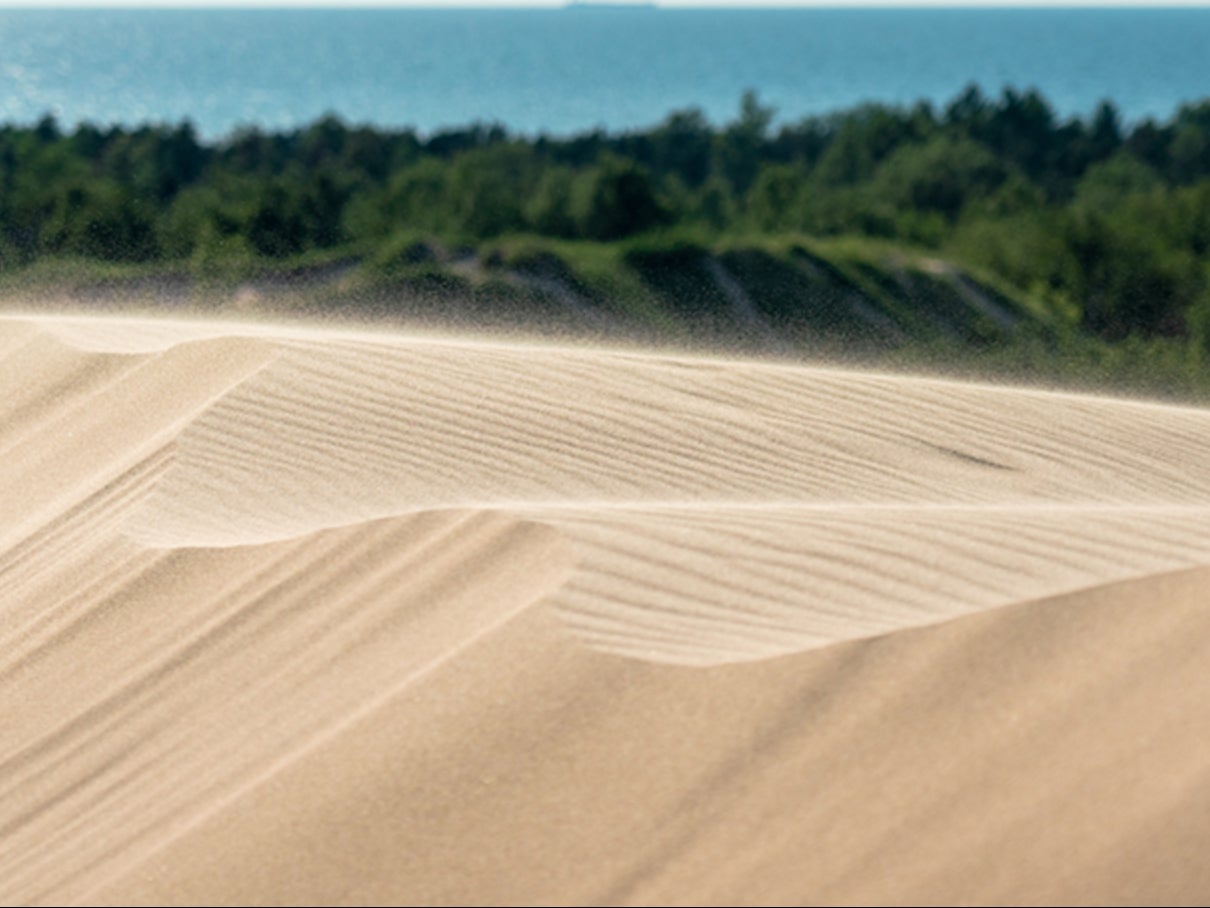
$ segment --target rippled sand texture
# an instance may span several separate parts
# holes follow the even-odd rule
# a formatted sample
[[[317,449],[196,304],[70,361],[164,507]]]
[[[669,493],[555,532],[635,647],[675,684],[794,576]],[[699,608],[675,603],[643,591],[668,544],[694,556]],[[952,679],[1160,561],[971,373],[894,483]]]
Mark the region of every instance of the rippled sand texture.
[[[42,317],[0,323],[0,903],[494,903],[1203,902],[1210,897],[1210,709],[1210,411],[840,370],[607,350],[260,326]]]

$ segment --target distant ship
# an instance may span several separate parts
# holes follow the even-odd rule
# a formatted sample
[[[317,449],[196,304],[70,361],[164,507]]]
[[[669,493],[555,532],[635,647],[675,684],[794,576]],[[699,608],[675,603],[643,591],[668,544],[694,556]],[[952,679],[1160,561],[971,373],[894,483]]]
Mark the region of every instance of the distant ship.
[[[627,10],[642,9],[655,9],[658,5],[654,2],[630,2],[626,0],[622,2],[602,2],[591,0],[568,0],[564,7],[565,9],[588,10],[612,10],[623,9]]]

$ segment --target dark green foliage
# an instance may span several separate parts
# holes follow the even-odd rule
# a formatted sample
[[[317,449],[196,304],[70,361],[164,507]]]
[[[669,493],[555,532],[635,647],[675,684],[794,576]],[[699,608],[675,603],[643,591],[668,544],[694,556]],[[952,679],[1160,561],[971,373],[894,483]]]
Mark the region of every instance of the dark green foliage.
[[[94,182],[89,184],[65,187],[51,199],[41,228],[40,245],[55,252],[112,261],[143,261],[151,258],[157,253],[151,216],[135,197],[118,185],[106,182]]]
[[[278,258],[298,253],[303,250],[306,237],[306,226],[302,213],[301,199],[289,193],[281,183],[271,183],[260,192],[246,226],[246,235],[253,248],[262,255]]]
[[[577,235],[578,229],[573,212],[573,202],[576,173],[572,168],[561,165],[550,165],[541,175],[532,195],[526,203],[524,211],[526,221],[539,234],[555,237],[573,237]]]
[[[1073,258],[1069,284],[1082,305],[1082,326],[1092,333],[1114,341],[1132,334],[1151,335],[1159,333],[1176,334],[1183,328],[1183,311],[1197,292],[1195,274],[1183,275],[1180,261],[1167,254],[1142,225],[1116,223],[1110,218],[1093,211],[1081,211],[1064,218],[1063,225],[1064,238]]]
[[[523,208],[532,191],[534,182],[532,160],[527,148],[523,145],[498,143],[484,147],[475,148],[457,157],[449,167],[449,181],[445,204],[451,216],[453,229],[473,238],[485,238],[520,229],[524,226]]]
[[[1191,182],[1210,173],[1210,101],[1204,101],[1198,104],[1183,106],[1177,114],[1168,148],[1170,166],[1169,175],[1176,182]]]
[[[718,163],[720,171],[729,181],[738,195],[746,192],[755,176],[764,153],[768,130],[775,112],[772,108],[761,105],[754,91],[748,91],[742,96],[740,113],[737,120],[725,128],[718,137]]]
[[[664,223],[668,220],[668,213],[658,199],[647,171],[627,160],[609,156],[589,175],[584,197],[576,216],[582,235],[596,240],[614,240],[633,235]]]
[[[770,232],[802,230],[804,226],[804,209],[808,192],[807,175],[804,168],[790,164],[767,164],[761,168],[747,195],[746,208],[751,223],[759,230]]]
[[[871,316],[874,306],[859,290],[832,270],[817,267],[802,249],[797,255],[775,255],[760,249],[740,249],[724,253],[719,259],[744,287],[761,314],[782,333],[810,344],[841,342],[851,349],[853,345],[876,347],[893,338],[895,332],[886,322]]]
[[[729,326],[724,315],[729,308],[728,301],[708,267],[709,255],[707,249],[692,242],[674,239],[670,242],[657,240],[649,244],[635,245],[626,252],[623,259],[659,297],[666,308],[680,319],[694,333],[700,336],[713,335],[726,331]]]
[[[400,229],[415,230],[437,233],[448,231],[453,219],[447,199],[451,175],[448,167],[434,157],[423,157],[393,175],[384,191],[374,194],[369,207],[378,207],[378,218],[367,215],[368,223],[360,226],[365,239],[372,242],[376,239],[380,242],[390,233]]]
[[[1000,307],[979,288],[944,269],[924,269],[917,267],[903,267],[893,275],[902,288],[904,297],[920,312],[927,312],[940,333],[955,337],[967,344],[984,345],[1007,339],[1011,326],[1011,312],[1000,312]]]
[[[899,146],[878,168],[870,180],[874,196],[898,212],[936,212],[952,223],[967,205],[989,197],[1004,184],[1009,174],[1009,168],[986,147],[970,139],[938,136],[925,142]]]
[[[350,125],[333,114],[290,133],[245,128],[216,143],[200,142],[190,123],[125,128],[85,123],[68,130],[49,116],[30,126],[0,126],[0,270],[26,266],[42,258],[69,257],[111,262],[170,262],[200,268],[319,255],[353,255],[390,274],[435,265],[408,257],[431,240],[470,247],[519,234],[626,244],[625,264],[689,322],[728,307],[718,274],[703,265],[702,250],[719,238],[746,234],[874,237],[934,250],[933,255],[984,268],[1071,327],[1114,341],[1128,336],[1185,338],[1200,351],[1210,329],[1210,100],[1183,105],[1168,122],[1123,123],[1114,104],[1105,100],[1085,119],[1061,119],[1036,90],[1009,88],[993,98],[970,86],[941,109],[868,104],[835,114],[780,123],[752,91],[744,94],[735,120],[715,127],[696,109],[679,110],[649,130],[520,139],[494,124],[474,124],[429,136]],[[972,316],[970,293],[943,274],[904,271],[897,283],[884,272],[833,274],[807,257],[766,259],[754,251],[725,261],[751,290],[754,305],[788,331],[826,332],[830,309],[881,312],[893,329],[917,334],[945,309],[948,328],[968,339],[994,340],[999,329]],[[902,302],[918,290],[930,299],[928,319]],[[797,304],[805,293],[822,308],[806,311]]]
[[[675,174],[691,189],[700,186],[711,173],[713,158],[714,132],[700,110],[691,109],[673,113],[649,134],[650,155],[648,160],[643,162],[659,173]]]

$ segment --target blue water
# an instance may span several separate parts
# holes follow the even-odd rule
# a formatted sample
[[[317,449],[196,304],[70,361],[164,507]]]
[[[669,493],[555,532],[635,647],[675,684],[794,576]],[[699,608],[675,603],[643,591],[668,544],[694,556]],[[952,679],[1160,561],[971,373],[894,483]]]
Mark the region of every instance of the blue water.
[[[332,111],[353,122],[415,127],[424,132],[475,121],[499,121],[517,132],[566,134],[600,126],[615,130],[652,125],[674,109],[697,105],[717,124],[733,118],[742,92],[751,87],[787,121],[871,100],[908,103],[923,98],[942,105],[972,81],[995,95],[1006,85],[1040,88],[1062,116],[1088,114],[1102,98],[1112,98],[1128,121],[1171,115],[1179,103],[1210,95],[1210,9],[756,10],[8,10],[0,10],[0,121],[29,123],[50,111],[68,126],[85,119],[99,124],[191,121],[209,138],[249,123],[271,128],[297,126]]]

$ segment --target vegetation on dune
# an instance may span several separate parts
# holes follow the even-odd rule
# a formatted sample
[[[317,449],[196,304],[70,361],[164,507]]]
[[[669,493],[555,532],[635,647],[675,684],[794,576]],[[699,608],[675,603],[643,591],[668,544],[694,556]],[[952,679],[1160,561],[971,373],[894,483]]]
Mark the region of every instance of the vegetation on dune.
[[[872,105],[774,126],[773,112],[748,93],[734,122],[715,127],[697,110],[677,111],[649,130],[522,139],[497,126],[477,125],[429,135],[348,125],[332,115],[293,133],[243,129],[216,143],[201,142],[188,124],[131,129],[84,124],[66,131],[50,117],[30,126],[0,126],[0,279],[10,286],[49,275],[121,273],[195,282],[262,275],[288,283],[291,276],[340,274],[324,305],[371,299],[386,312],[400,299],[468,318],[508,321],[519,313],[726,339],[882,350],[936,346],[986,352],[1013,346],[1081,361],[1114,361],[1130,351],[1200,377],[1210,342],[1210,101],[1182,106],[1168,121],[1125,125],[1109,101],[1084,118],[1061,119],[1037,92],[1009,90],[993,99],[970,87],[943,107]],[[1114,356],[1072,351],[1118,349]]]

